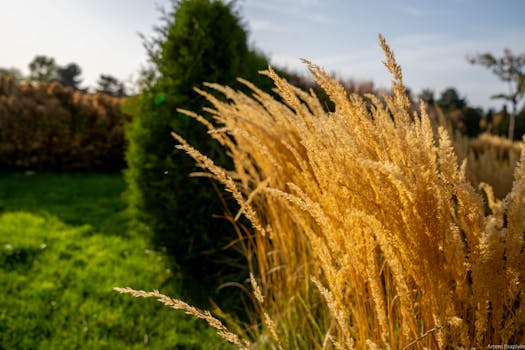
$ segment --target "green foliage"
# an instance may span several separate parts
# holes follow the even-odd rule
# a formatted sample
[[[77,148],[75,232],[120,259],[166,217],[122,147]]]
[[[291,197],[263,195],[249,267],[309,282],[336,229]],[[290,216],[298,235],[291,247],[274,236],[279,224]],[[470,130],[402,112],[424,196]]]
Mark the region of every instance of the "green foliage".
[[[37,55],[29,64],[30,75],[29,76],[29,80],[35,82],[52,82],[58,78],[58,67],[56,63],[54,58],[43,55]]]
[[[227,220],[211,218],[217,214],[222,215],[225,209],[209,179],[190,178],[189,174],[199,170],[187,156],[174,149],[175,142],[170,133],[175,131],[221,165],[228,166],[227,157],[215,141],[210,140],[204,127],[199,123],[177,112],[177,107],[200,112],[205,104],[204,99],[193,90],[205,81],[231,85],[235,85],[238,76],[254,80],[257,71],[268,66],[264,56],[249,50],[246,34],[230,5],[211,0],[183,0],[175,3],[174,12],[165,19],[164,26],[158,29],[158,36],[145,43],[158,75],[151,87],[125,108],[133,111],[133,121],[127,129],[129,148],[127,154],[128,169],[126,177],[129,187],[127,196],[132,216],[152,230],[156,244],[167,247],[169,253],[183,265],[194,278],[205,279],[215,286],[225,272],[220,270],[214,261],[224,259],[225,253],[217,253],[227,244],[236,238]],[[267,79],[258,77],[256,83]]]
[[[0,284],[2,288],[0,295],[0,349],[208,349],[218,342],[217,337],[200,321],[192,321],[181,313],[144,300],[132,300],[113,291],[112,287],[123,286],[160,290],[180,296],[180,273],[166,268],[167,262],[163,255],[149,249],[146,239],[133,233],[122,235],[124,203],[120,200],[120,191],[126,187],[121,177],[115,174],[48,174],[28,176],[17,174],[0,174]]]
[[[487,123],[482,109],[473,107],[468,105],[466,98],[461,97],[455,87],[449,87],[441,92],[439,99],[434,99],[434,92],[430,89],[424,89],[418,97],[427,104],[427,111],[432,115],[437,114],[436,107],[438,107],[449,125],[453,130],[470,137],[475,137],[482,132]]]
[[[82,71],[79,65],[75,63],[70,63],[63,67],[58,67],[57,71],[58,77],[57,81],[63,85],[63,86],[72,88],[78,91],[81,81],[80,76]]]
[[[466,106],[466,102],[465,99],[460,97],[456,89],[452,87],[449,87],[442,92],[439,99],[436,101],[437,105],[445,111],[448,112],[455,109],[460,109]]]
[[[1,68],[0,66],[0,78],[5,77],[11,77],[16,80],[19,81],[23,79],[24,78],[22,72],[17,68],[12,67],[10,68]]]
[[[79,90],[79,85],[81,82],[80,76],[82,72],[81,67],[77,64],[72,62],[64,66],[57,65],[54,58],[43,55],[38,55],[30,62],[29,66],[30,74],[28,78],[30,82],[42,83],[43,82],[48,83],[56,81],[65,87],[69,87],[76,90]]]
[[[98,232],[122,235],[126,234],[126,218],[123,212],[126,206],[121,197],[121,193],[125,190],[125,183],[119,175],[112,173],[87,173],[46,173],[23,176],[17,173],[0,173],[0,211],[18,211],[29,212],[39,216],[51,216],[56,217],[63,223],[74,226],[90,225]]]
[[[126,96],[126,90],[124,84],[116,78],[111,75],[107,74],[101,74],[97,82],[98,87],[97,88],[97,92],[107,94],[113,96],[121,97]]]
[[[423,100],[426,104],[431,106],[435,103],[434,92],[432,89],[427,88],[422,90],[419,96],[420,99]]]
[[[510,115],[505,105],[499,112],[493,112],[491,110],[488,117],[488,121],[491,132],[497,135],[504,137],[508,137],[508,132],[510,121]],[[519,112],[516,116],[515,125],[515,134],[517,138],[521,138],[525,133],[525,105]]]
[[[461,115],[462,122],[462,126],[460,130],[463,134],[473,138],[480,134],[482,132],[481,123],[483,117],[483,113],[480,108],[464,107],[462,110],[462,117]]]

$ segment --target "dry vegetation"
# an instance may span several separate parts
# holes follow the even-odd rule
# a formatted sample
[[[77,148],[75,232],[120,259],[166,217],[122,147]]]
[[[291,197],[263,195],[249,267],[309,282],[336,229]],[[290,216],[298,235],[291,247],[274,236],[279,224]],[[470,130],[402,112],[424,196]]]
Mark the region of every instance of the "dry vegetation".
[[[176,135],[180,145],[199,165],[220,181],[239,203],[242,209],[234,219],[244,215],[253,225],[249,233],[239,229],[239,239],[246,252],[247,262],[253,274],[251,281],[259,326],[248,329],[237,341],[242,347],[277,349],[452,348],[485,347],[489,344],[525,343],[524,277],[525,273],[524,237],[525,227],[525,151],[515,171],[512,188],[502,200],[495,199],[489,185],[474,186],[467,178],[477,169],[471,167],[472,156],[467,156],[467,163],[459,161],[450,136],[444,128],[434,130],[423,106],[420,115],[413,113],[403,85],[402,74],[389,47],[381,36],[381,44],[386,54],[385,65],[392,75],[393,94],[382,101],[375,96],[347,95],[343,87],[329,77],[316,65],[306,62],[312,75],[335,103],[335,113],[326,113],[315,96],[293,87],[270,70],[266,72],[275,82],[284,104],[246,82],[253,90],[253,97],[218,85],[207,86],[226,95],[228,102],[223,102],[202,91],[212,104],[217,127],[192,112],[185,113],[202,121],[211,133],[231,154],[235,167],[231,172],[220,168]],[[156,297],[171,306],[204,318],[210,315],[153,293],[118,289],[137,296]],[[224,331],[221,324],[217,329],[227,338],[233,335]],[[483,156],[478,154],[479,164],[483,164]]]
[[[474,139],[469,139],[456,133],[454,140],[454,147],[458,155],[462,159],[467,159],[467,167],[466,171],[467,177],[474,185],[478,185],[482,183],[490,184],[497,198],[502,199],[509,193],[512,188],[514,171],[519,159],[523,143],[510,141],[509,139],[487,134],[483,134]]]
[[[123,126],[128,117],[119,110],[123,99],[101,94],[88,94],[65,87],[56,82],[50,83],[28,84],[20,83],[10,77],[0,77],[0,169],[5,170],[37,169],[56,170],[110,170],[121,169],[124,165],[124,153],[125,143]]]

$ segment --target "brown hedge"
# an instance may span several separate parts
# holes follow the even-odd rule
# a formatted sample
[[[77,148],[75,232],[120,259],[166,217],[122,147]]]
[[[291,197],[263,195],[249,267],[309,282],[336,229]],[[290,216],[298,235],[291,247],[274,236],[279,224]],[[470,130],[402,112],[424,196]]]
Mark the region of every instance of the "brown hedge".
[[[103,170],[108,171],[122,169],[125,165],[124,154],[125,148],[124,123],[129,117],[120,111],[120,107],[123,99],[101,94],[88,94],[65,87],[56,82],[33,84],[20,83],[9,77],[1,77],[0,82],[0,170]]]

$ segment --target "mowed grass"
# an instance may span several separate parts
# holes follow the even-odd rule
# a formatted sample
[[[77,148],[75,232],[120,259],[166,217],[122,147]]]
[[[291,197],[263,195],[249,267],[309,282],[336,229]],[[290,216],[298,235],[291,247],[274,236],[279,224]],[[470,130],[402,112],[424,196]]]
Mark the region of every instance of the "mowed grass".
[[[59,173],[26,175],[18,173],[0,173],[0,210],[7,211],[25,211],[44,216],[53,215],[63,222],[74,226],[89,225],[96,230],[108,234],[126,234],[126,221],[123,212],[125,208],[121,195],[125,189],[125,183],[120,174],[97,173]]]
[[[151,300],[138,300],[117,293],[111,289],[116,286],[150,290],[157,289],[171,295],[180,295],[182,275],[167,268],[167,259],[161,254],[150,249],[146,239],[128,229],[123,211],[125,206],[121,198],[125,185],[120,174],[38,174],[32,175],[1,173],[0,178],[0,344],[0,349],[215,349],[226,347],[202,321],[191,319],[179,311],[168,309]]]

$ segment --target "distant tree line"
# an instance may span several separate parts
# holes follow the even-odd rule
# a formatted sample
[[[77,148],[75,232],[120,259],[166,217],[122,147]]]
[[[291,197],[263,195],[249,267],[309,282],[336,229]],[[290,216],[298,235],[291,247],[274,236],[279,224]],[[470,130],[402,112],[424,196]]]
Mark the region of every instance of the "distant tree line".
[[[59,82],[63,87],[68,87],[76,91],[80,91],[85,93],[89,92],[87,88],[81,88],[82,78],[81,80],[82,68],[76,63],[72,62],[65,65],[58,65],[53,57],[42,55],[37,55],[29,64],[29,74],[26,78],[18,68],[0,68],[0,77],[10,76],[19,81],[24,81],[32,83],[44,83]],[[113,76],[109,74],[100,74],[95,88],[95,92],[106,94],[111,96],[120,97],[127,96],[126,88],[124,83]]]
[[[469,63],[486,67],[502,80],[508,84],[510,90],[506,93],[494,94],[491,98],[502,99],[511,104],[510,112],[505,104],[500,111],[490,109],[486,111],[480,108],[469,105],[467,100],[453,87],[448,87],[437,97],[432,89],[425,89],[417,96],[425,101],[431,110],[439,108],[447,118],[453,128],[473,138],[484,131],[514,139],[520,139],[525,132],[525,106],[518,108],[521,101],[525,96],[525,54],[515,55],[507,48],[501,58],[489,53],[480,54],[476,56],[467,58]],[[33,83],[48,82],[57,82],[76,91],[87,93],[89,89],[80,87],[82,81],[81,77],[82,69],[77,63],[72,62],[62,66],[56,63],[53,57],[38,55],[28,64],[29,74],[26,78],[18,68],[6,68],[0,67],[0,77],[9,76],[18,81],[24,81]],[[304,90],[313,90],[319,97],[327,111],[332,109],[332,103],[327,95],[314,81],[303,75],[281,68],[277,68],[278,73],[296,86]],[[94,91],[116,97],[123,97],[128,96],[128,90],[123,82],[110,74],[100,74]],[[350,79],[338,79],[349,93],[378,93],[379,91],[371,81],[357,82]],[[141,79],[137,82],[139,92],[143,91],[158,78],[159,72],[146,68],[140,72]],[[269,60],[261,54],[254,51],[251,60],[262,69]],[[154,53],[155,48],[153,44],[145,42],[146,49],[151,57],[158,56],[159,52]],[[265,86],[269,82],[264,79],[256,79],[259,86],[263,85],[264,90],[270,90],[272,86]]]
[[[456,88],[452,87],[447,87],[437,97],[432,89],[425,89],[420,93],[418,97],[425,102],[431,114],[441,113],[452,128],[470,137],[475,137],[484,132],[509,137],[509,127],[512,117],[512,112],[509,112],[505,104],[500,110],[491,109],[483,110],[482,108],[469,105],[468,100],[460,94]],[[515,123],[512,130],[513,139],[518,140],[525,134],[525,106],[520,110],[515,110],[514,115]]]
[[[518,111],[518,106],[520,102],[525,96],[525,54],[515,55],[509,49],[505,49],[503,56],[497,57],[490,53],[480,54],[476,56],[467,58],[470,63],[483,66],[491,70],[497,77],[508,85],[508,92],[496,94],[491,97],[495,99],[503,99],[511,104],[511,111],[508,120],[508,138],[512,139],[516,138],[517,121]],[[518,131],[518,136],[523,134],[523,132]],[[522,121],[523,118],[519,118],[518,122]]]
[[[471,137],[475,136],[483,132],[488,132],[506,137],[512,140],[520,140],[525,133],[525,106],[519,107],[520,103],[525,97],[525,54],[513,54],[511,50],[505,49],[502,56],[498,57],[489,52],[466,58],[470,64],[483,66],[489,70],[508,86],[508,92],[491,95],[492,99],[501,99],[510,105],[511,109],[509,113],[506,103],[499,112],[491,109],[485,112],[480,108],[469,106],[466,99],[461,97],[455,88],[450,87],[441,92],[439,99],[435,99],[433,89],[424,89],[419,96],[429,106],[431,110],[439,108],[454,128]]]

